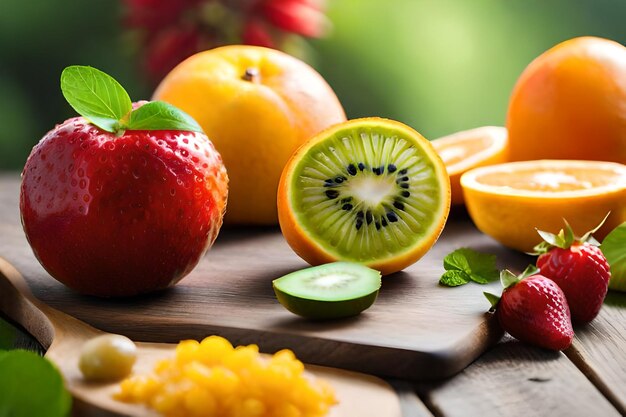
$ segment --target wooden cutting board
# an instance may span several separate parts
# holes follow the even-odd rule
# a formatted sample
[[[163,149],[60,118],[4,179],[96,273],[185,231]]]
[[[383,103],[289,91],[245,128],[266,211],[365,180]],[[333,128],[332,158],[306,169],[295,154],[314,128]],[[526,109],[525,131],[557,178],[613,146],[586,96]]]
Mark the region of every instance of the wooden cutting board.
[[[472,284],[455,288],[444,288],[437,284],[443,271],[442,258],[456,248],[467,246],[497,255],[502,267],[523,267],[530,259],[506,249],[476,230],[464,212],[452,213],[444,232],[435,247],[420,261],[404,271],[384,278],[380,295],[374,306],[357,317],[329,322],[311,322],[291,314],[276,301],[271,284],[275,278],[308,265],[288,248],[278,228],[224,229],[214,246],[192,273],[173,288],[159,293],[130,299],[110,300],[79,295],[51,278],[37,262],[28,245],[20,225],[18,205],[19,178],[6,175],[0,178],[0,255],[16,266],[25,277],[35,296],[49,305],[105,331],[123,334],[135,340],[150,342],[175,342],[187,338],[200,339],[210,334],[219,334],[238,344],[257,343],[262,351],[270,352],[289,347],[305,362],[364,372],[386,377],[395,377],[419,381],[449,376],[463,369],[501,336],[501,331],[487,311],[489,306],[481,293],[485,290],[499,291],[497,283],[486,286]]]
[[[158,413],[142,405],[117,401],[114,396],[120,389],[119,381],[86,381],[79,368],[78,359],[85,343],[93,338],[106,334],[33,298],[22,276],[5,259],[0,258],[0,310],[28,330],[47,350],[45,356],[54,363],[64,379],[66,387],[73,397],[72,416],[120,417],[124,416],[145,417],[158,417]],[[328,417],[400,417],[402,412],[399,398],[389,384],[373,376],[338,369],[305,364],[305,377],[315,380],[321,379],[331,386],[337,400],[328,413]],[[135,376],[152,374],[156,363],[174,357],[177,344],[139,342],[135,344],[137,349],[137,359],[131,372]]]

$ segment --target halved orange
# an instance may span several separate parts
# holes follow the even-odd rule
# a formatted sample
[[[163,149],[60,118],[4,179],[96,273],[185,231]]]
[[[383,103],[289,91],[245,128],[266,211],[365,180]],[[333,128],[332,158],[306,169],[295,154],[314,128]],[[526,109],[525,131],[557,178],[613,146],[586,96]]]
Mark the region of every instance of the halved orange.
[[[451,201],[453,205],[464,204],[463,195],[460,180],[461,175],[472,168],[506,162],[508,141],[506,127],[486,126],[473,129],[462,131],[436,139],[432,141],[433,146],[440,156],[446,166],[450,178],[452,194]]]
[[[626,165],[610,162],[566,160],[540,160],[508,163],[478,168],[467,172],[460,179],[469,213],[477,228],[510,248],[528,252],[542,240],[535,229],[557,233],[563,226],[563,219],[567,220],[577,234],[581,235],[595,227],[607,214],[611,213],[604,225],[594,236],[600,240],[612,229],[626,220]]]
[[[450,186],[445,166],[429,142],[413,129],[399,122],[377,118],[366,118],[353,120],[333,126],[312,138],[296,151],[283,170],[278,191],[278,209],[280,226],[287,241],[297,254],[313,266],[339,260],[359,262],[387,274],[398,271],[414,263],[430,249],[443,229],[450,208]]]

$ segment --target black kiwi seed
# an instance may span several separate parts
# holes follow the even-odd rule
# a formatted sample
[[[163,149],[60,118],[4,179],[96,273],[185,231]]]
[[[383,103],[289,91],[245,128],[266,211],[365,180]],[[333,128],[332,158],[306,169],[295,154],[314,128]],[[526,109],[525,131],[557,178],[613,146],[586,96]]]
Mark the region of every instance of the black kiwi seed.
[[[408,191],[409,185],[408,168],[398,170],[398,168],[394,163],[369,168],[374,174],[379,176],[384,174],[386,169],[388,174],[392,174],[397,172],[396,182],[401,190],[399,194],[393,202],[393,209],[405,211],[405,203],[398,199],[402,197],[407,198],[412,194]],[[391,209],[381,214],[374,214],[370,209],[366,208],[355,212],[355,223],[356,230],[360,230],[364,224],[371,225],[373,222],[377,231],[382,227],[386,227],[391,223],[399,222],[398,214]],[[344,175],[338,175],[338,176],[324,180],[324,187],[333,187],[325,191],[326,196],[330,199],[337,199],[341,193],[335,187],[348,181],[348,177]],[[362,162],[345,164],[345,171],[350,176],[356,176],[360,170],[362,172],[368,170],[366,164]],[[342,210],[350,212],[354,210],[353,200],[352,196],[340,198],[339,203]]]
[[[393,211],[388,211],[386,215],[389,222],[397,222],[398,220],[397,216],[396,215]]]
[[[326,196],[330,199],[334,199],[337,198],[339,194],[337,190],[328,190],[325,192]]]
[[[384,166],[380,166],[382,167],[376,167],[371,170],[377,175],[381,175],[384,171]]]

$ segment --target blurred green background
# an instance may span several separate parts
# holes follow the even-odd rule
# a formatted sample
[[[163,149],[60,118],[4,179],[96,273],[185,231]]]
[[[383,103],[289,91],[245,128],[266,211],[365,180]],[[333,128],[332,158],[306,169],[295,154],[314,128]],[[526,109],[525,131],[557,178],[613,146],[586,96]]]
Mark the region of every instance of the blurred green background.
[[[335,90],[350,117],[378,115],[404,121],[431,139],[459,130],[489,124],[504,124],[508,97],[516,79],[527,64],[540,53],[563,40],[582,35],[602,36],[626,44],[626,1],[622,0],[347,0],[328,0],[328,14],[335,27],[327,38],[310,41],[313,63]],[[92,65],[114,76],[125,86],[134,100],[150,97],[153,88],[139,70],[138,60],[129,45],[132,40],[122,28],[119,2],[111,0],[76,1],[72,0],[0,0],[0,123],[0,170],[20,170],[33,145],[55,124],[74,114],[63,99],[58,85],[61,69],[70,64]]]

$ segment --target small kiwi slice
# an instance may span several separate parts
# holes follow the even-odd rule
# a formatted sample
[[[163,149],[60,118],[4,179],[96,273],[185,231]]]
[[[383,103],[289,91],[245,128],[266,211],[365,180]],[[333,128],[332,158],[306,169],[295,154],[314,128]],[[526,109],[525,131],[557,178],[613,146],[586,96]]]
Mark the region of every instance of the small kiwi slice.
[[[278,196],[280,226],[288,242],[299,255],[313,265],[338,260],[359,262],[388,274],[400,270],[416,261],[435,243],[445,223],[450,208],[450,182],[444,165],[430,143],[417,132],[404,124],[386,119],[370,118],[352,120],[330,128],[310,140],[295,153],[283,171]]]
[[[356,315],[368,308],[374,303],[381,285],[381,273],[356,262],[335,262],[293,272],[273,281],[273,287],[278,300],[283,306],[293,313],[310,319],[328,319],[348,317]]]

